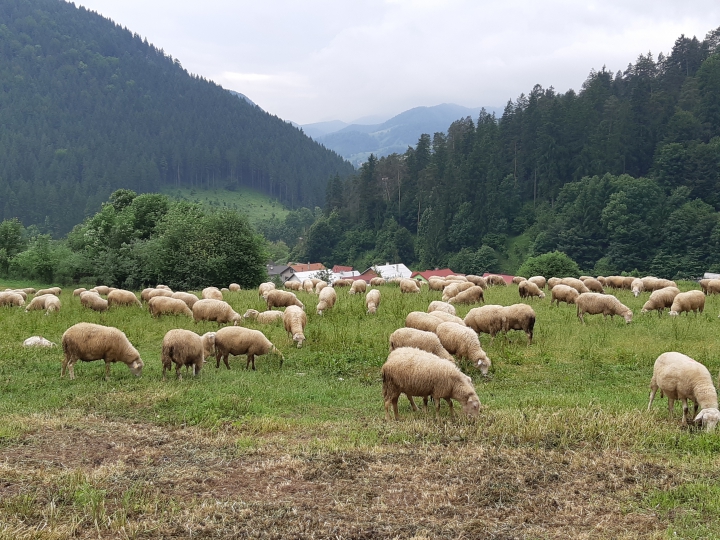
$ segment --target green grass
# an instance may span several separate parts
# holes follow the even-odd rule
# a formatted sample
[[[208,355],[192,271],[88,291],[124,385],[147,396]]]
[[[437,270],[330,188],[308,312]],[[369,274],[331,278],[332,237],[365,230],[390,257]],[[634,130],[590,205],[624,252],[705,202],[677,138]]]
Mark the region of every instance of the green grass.
[[[252,189],[241,187],[234,191],[222,189],[205,189],[171,188],[163,190],[162,193],[172,198],[200,204],[213,208],[235,210],[247,216],[252,225],[266,219],[276,218],[283,220],[289,212],[280,202]]]
[[[244,324],[260,330],[286,355],[283,367],[274,354],[257,358],[257,372],[243,370],[246,359],[231,357],[231,370],[217,369],[213,358],[196,378],[161,380],[160,348],[163,335],[172,328],[187,328],[201,333],[217,329],[216,323],[195,323],[184,317],[151,318],[144,308],[115,308],[105,314],[84,310],[68,290],[62,293],[62,312],[52,315],[0,307],[0,418],[0,447],[12,447],[30,431],[37,418],[81,418],[95,415],[112,421],[165,427],[196,426],[211,433],[231,432],[239,455],[273,447],[289,453],[375,452],[379,449],[456,444],[469,448],[491,447],[523,452],[622,453],[635,462],[656,462],[683,470],[688,480],[668,484],[648,479],[646,497],[625,500],[629,511],[656,512],[664,525],[682,537],[718,537],[720,529],[714,502],[698,507],[697,500],[716,499],[720,486],[716,474],[702,481],[702,467],[714,463],[720,453],[720,436],[680,427],[680,408],[668,419],[666,400],[657,400],[647,413],[648,386],[656,357],[674,349],[703,362],[715,376],[720,368],[719,296],[708,297],[704,314],[676,317],[639,314],[648,294],[635,298],[627,290],[614,293],[636,314],[629,326],[620,318],[586,317],[587,325],[580,324],[573,306],[549,307],[549,299],[530,302],[538,314],[534,342],[530,347],[523,332],[497,337],[492,343],[485,334],[480,339],[493,364],[488,379],[468,364],[462,366],[472,377],[483,407],[478,421],[450,420],[443,404],[441,422],[412,411],[404,397],[400,403],[401,423],[385,422],[379,370],[388,353],[388,336],[403,323],[407,312],[421,310],[442,294],[424,289],[419,295],[402,295],[394,286],[382,286],[382,303],[375,317],[365,314],[364,297],[338,290],[338,304],[323,316],[316,315],[317,296],[298,292],[308,314],[305,346],[298,350],[280,325]],[[29,335],[41,335],[59,344],[63,331],[80,320],[119,327],[139,350],[146,365],[141,378],[134,378],[123,364],[113,364],[109,381],[105,381],[103,361],[76,364],[76,380],[60,379],[61,349],[24,349],[21,344]],[[103,515],[102,492],[81,482],[72,495],[75,505],[91,506],[91,514]],[[262,310],[265,305],[254,290],[224,295],[240,314],[250,308]],[[508,305],[519,301],[516,286],[488,289],[485,302]],[[21,511],[32,499],[12,499]],[[471,307],[462,306],[457,315],[464,316]]]

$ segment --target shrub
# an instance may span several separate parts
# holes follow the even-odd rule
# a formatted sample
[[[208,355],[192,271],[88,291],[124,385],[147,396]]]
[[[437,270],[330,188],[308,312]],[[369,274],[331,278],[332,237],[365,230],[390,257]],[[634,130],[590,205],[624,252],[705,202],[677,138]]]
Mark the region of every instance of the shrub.
[[[541,275],[547,278],[555,276],[560,277],[577,277],[581,274],[577,263],[564,253],[556,251],[528,258],[521,266],[516,274],[529,277],[536,275]]]

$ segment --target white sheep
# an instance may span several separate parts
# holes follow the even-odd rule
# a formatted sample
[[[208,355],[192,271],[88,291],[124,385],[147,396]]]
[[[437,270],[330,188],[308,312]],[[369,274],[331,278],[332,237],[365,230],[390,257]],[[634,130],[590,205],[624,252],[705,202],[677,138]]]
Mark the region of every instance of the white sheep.
[[[168,286],[163,284],[159,284],[155,286],[158,289],[162,289],[167,290],[171,292],[173,292],[171,288]]]
[[[453,415],[452,399],[459,401],[465,414],[474,417],[479,413],[480,401],[472,384],[464,374],[451,363],[432,354],[416,348],[402,347],[391,352],[382,368],[383,394],[387,421],[390,417],[389,411],[392,406],[395,419],[399,420],[397,401],[402,392],[409,396],[432,396],[436,405],[436,416],[439,416],[440,401],[446,399]]]
[[[682,292],[676,295],[673,301],[669,314],[671,316],[676,316],[683,312],[687,313],[691,312],[700,313],[704,312],[705,300],[705,296],[703,292],[698,290],[690,290],[692,291]]]
[[[285,311],[283,320],[285,329],[291,337],[294,342],[297,343],[297,347],[300,348],[305,340],[304,330],[307,323],[307,317],[304,311],[300,308],[296,306],[288,306]]]
[[[300,291],[302,288],[302,283],[299,281],[291,280],[293,281],[288,280],[283,284],[284,288],[289,290],[296,291]],[[262,295],[265,296],[265,294]]]
[[[488,285],[493,286],[507,286],[507,284],[503,277],[498,275],[489,275],[484,277]]]
[[[657,389],[668,398],[668,410],[671,417],[675,400],[681,400],[683,404],[683,414],[682,425],[685,426],[692,417],[688,415],[688,399],[694,403],[694,422],[703,426],[708,432],[713,431],[720,420],[717,395],[710,372],[704,365],[679,352],[667,352],[662,354],[656,359],[650,386],[651,390],[648,408],[650,411]]]
[[[484,290],[488,287],[487,283],[485,279],[479,276],[475,275],[467,275],[464,277],[468,280],[466,281],[473,283],[474,285],[481,286]]]
[[[322,290],[326,288],[329,284],[327,282],[320,280],[315,286],[315,294],[319,295]]]
[[[534,327],[536,319],[536,314],[531,306],[524,304],[516,304],[503,307],[501,311],[503,320],[503,331],[506,333],[512,330],[521,330],[525,332],[527,336],[529,345],[532,343]]]
[[[594,278],[590,277],[582,280],[585,286],[592,292],[604,293],[604,288],[601,282]]]
[[[352,286],[350,287],[349,294],[353,295],[359,293],[365,293],[367,289],[367,284],[363,279],[353,280]]]
[[[567,277],[561,280],[561,284],[569,286],[577,290],[579,294],[590,292],[588,288],[580,279]]]
[[[428,282],[429,289],[435,291],[443,291],[446,286],[452,283],[441,278],[431,277]]]
[[[51,288],[38,290],[36,293],[36,296],[40,296],[48,294],[53,294],[51,295],[59,296],[61,293],[61,288],[57,287],[53,287]]]
[[[434,332],[438,325],[445,321],[438,317],[424,312],[410,312],[406,317],[405,322],[405,326],[409,328],[414,328],[420,330]]]
[[[374,286],[373,287],[382,285],[386,284],[384,278],[380,277],[372,277],[370,281],[370,286]]]
[[[335,281],[334,281],[332,285],[335,288],[347,287],[351,287],[353,282],[352,280],[346,279],[339,279]]]
[[[96,311],[101,312],[107,311],[109,306],[107,300],[103,299],[98,293],[91,291],[86,291],[80,294],[80,302],[83,307]]]
[[[556,286],[556,285],[561,284],[562,280],[561,278],[554,277],[550,277],[546,282],[547,288],[551,290],[552,289]]]
[[[50,294],[43,294],[35,297],[27,306],[25,311],[27,312],[37,310],[46,310],[47,313],[59,311],[61,307],[60,301],[57,296]]]
[[[436,311],[442,311],[447,313],[451,315],[456,315],[456,311],[454,306],[446,302],[438,301],[432,301],[429,305],[427,311],[429,313]]]
[[[74,373],[74,365],[78,360],[85,361],[92,361],[101,359],[105,360],[105,379],[109,380],[110,364],[116,362],[125,363],[133,374],[138,377],[140,376],[144,365],[139,353],[132,345],[123,332],[116,328],[82,322],[74,325],[65,331],[62,337],[62,346],[64,353],[60,377],[64,377],[66,370],[71,380],[75,378]]]
[[[381,295],[379,289],[373,289],[367,292],[365,302],[366,302],[367,314],[375,314],[380,304],[381,299]]]
[[[297,297],[294,293],[280,290],[271,290],[266,293],[265,298],[268,310],[269,310],[275,307],[287,307],[293,305],[304,309],[304,305]]]
[[[439,339],[442,345],[449,353],[468,360],[477,366],[481,370],[482,375],[486,376],[491,366],[491,361],[481,346],[478,336],[472,328],[452,322],[444,322],[437,326],[435,332]]]
[[[73,296],[75,296],[79,297],[81,293],[86,291],[87,289],[83,287],[79,288],[76,288],[73,292]]]
[[[191,309],[198,300],[198,297],[194,294],[186,292],[178,291],[179,292],[174,292],[170,298],[181,300]]]
[[[635,297],[638,297],[641,292],[644,292],[644,285],[643,280],[639,278],[635,278],[631,283],[631,291]]]
[[[274,283],[272,282],[266,282],[259,285],[258,290],[259,296],[264,297],[265,293],[270,290],[274,290],[276,287]]]
[[[632,321],[633,314],[631,310],[623,304],[614,296],[608,294],[604,294],[588,292],[581,294],[574,300],[577,307],[577,316],[584,325],[584,314],[602,314],[605,319],[609,314],[612,318],[616,315],[622,316],[627,324]]]
[[[161,355],[161,360],[163,368],[163,380],[166,380],[166,371],[171,371],[173,362],[176,366],[176,376],[178,380],[183,379],[180,370],[184,365],[187,370],[192,365],[192,375],[196,376],[201,369],[205,359],[214,353],[215,343],[215,332],[208,332],[201,336],[193,332],[182,329],[172,329],[165,334],[162,344]]]
[[[114,289],[108,286],[100,285],[99,285],[90,290],[92,290],[96,291],[99,294],[103,296],[108,296],[109,293]]]
[[[477,333],[486,333],[490,335],[492,340],[499,332],[503,331],[505,324],[503,312],[503,306],[489,304],[484,306],[471,309],[464,318],[465,325],[473,330]]]
[[[417,282],[413,279],[402,279],[399,284],[401,293],[420,293],[420,288]]]
[[[107,296],[108,306],[133,306],[142,307],[141,303],[132,291],[120,289],[116,289],[109,292]]]
[[[271,310],[262,312],[252,309],[248,309],[242,318],[247,318],[257,320],[261,324],[271,324],[279,321],[283,321],[285,313],[282,311],[271,311]]]
[[[482,287],[473,285],[469,283],[467,284],[472,285],[449,299],[449,304],[466,305],[471,305],[473,304],[484,303],[484,295]]]
[[[241,287],[239,284],[235,283],[231,283],[228,287],[229,291],[233,292],[237,292],[241,291]]]
[[[413,328],[401,328],[394,331],[390,336],[389,341],[390,351],[403,347],[415,347],[430,353],[454,363],[454,358],[442,345],[437,335],[432,332],[424,331]]]
[[[321,315],[327,310],[332,308],[335,304],[337,297],[337,293],[333,287],[326,287],[321,290],[319,296],[319,301],[317,307],[317,314]]]
[[[158,317],[161,315],[184,315],[193,318],[193,312],[183,300],[175,298],[158,296],[150,299],[148,303],[148,310],[152,317]]]
[[[220,324],[224,324],[232,322],[235,325],[240,322],[242,317],[232,309],[232,308],[226,301],[211,299],[201,299],[194,304],[192,309],[193,317],[195,322],[202,321],[214,321]]]
[[[654,290],[651,294],[647,302],[643,306],[640,313],[646,313],[653,310],[658,310],[658,317],[662,314],[665,308],[671,308],[672,305],[675,298],[681,291],[676,287],[667,287],[660,289]]]
[[[304,279],[302,283],[302,290],[307,293],[312,293],[314,288],[314,285],[311,279]]]
[[[526,281],[527,279],[527,278],[520,276],[514,276],[512,279],[512,283],[516,285],[519,285],[522,281]]]
[[[533,276],[528,279],[529,282],[533,283],[539,287],[537,288],[544,289],[547,283],[546,277],[542,276]]]
[[[23,306],[25,301],[21,295],[14,292],[7,291],[3,292],[0,292],[0,306],[20,307]]]
[[[230,326],[219,329],[216,333],[215,339],[216,361],[216,368],[219,368],[221,359],[229,370],[229,356],[247,355],[246,370],[251,364],[254,371],[255,369],[255,356],[260,356],[270,353],[274,353],[279,355],[281,359],[280,363],[281,367],[285,356],[266,338],[262,332],[237,326]]]
[[[461,325],[465,325],[463,319],[455,315],[452,315],[444,311],[436,310],[428,314],[439,319],[444,322],[454,322]]]
[[[554,301],[559,308],[559,302],[564,302],[567,304],[574,304],[576,299],[580,293],[575,289],[567,285],[562,284],[558,284],[551,288],[551,301],[551,306]]]
[[[23,346],[28,347],[54,347],[57,345],[53,342],[52,342],[41,336],[31,336],[23,341]]]
[[[518,285],[518,289],[519,295],[521,299],[537,297],[541,299],[545,299],[545,293],[541,291],[539,287],[534,283],[526,280],[522,280]]]
[[[201,295],[201,299],[206,299],[223,300],[223,296],[221,291],[216,287],[207,287],[202,290]]]
[[[154,289],[150,289],[149,291],[141,293],[141,299],[144,301],[149,302],[150,299],[160,296],[165,297],[172,297],[174,293],[169,290],[160,288],[160,289],[156,288]]]

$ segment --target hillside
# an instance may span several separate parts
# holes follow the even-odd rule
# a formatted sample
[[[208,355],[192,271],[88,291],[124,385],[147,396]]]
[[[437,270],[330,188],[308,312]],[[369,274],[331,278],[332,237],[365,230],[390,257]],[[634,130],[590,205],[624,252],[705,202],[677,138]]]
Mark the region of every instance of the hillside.
[[[58,0],[12,0],[0,2],[0,123],[4,128],[0,143],[0,219],[20,218],[25,225],[38,224],[44,230],[59,236],[96,210],[114,189],[126,188],[141,192],[157,191],[166,186],[197,189],[246,186],[266,193],[293,207],[323,205],[326,182],[337,173],[343,176],[353,173],[352,165],[303,134],[300,130],[205,79],[189,74],[176,59],[121,26],[81,7]]]

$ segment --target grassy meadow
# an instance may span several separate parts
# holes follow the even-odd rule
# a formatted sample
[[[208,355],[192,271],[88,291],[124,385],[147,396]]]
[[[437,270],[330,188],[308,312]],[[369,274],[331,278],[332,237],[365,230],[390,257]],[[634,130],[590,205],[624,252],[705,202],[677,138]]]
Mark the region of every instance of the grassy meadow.
[[[657,399],[650,413],[646,411],[653,362],[660,353],[676,349],[707,365],[715,378],[720,368],[720,297],[708,297],[704,314],[675,317],[639,313],[649,294],[614,293],[636,313],[632,323],[590,315],[582,326],[572,306],[549,307],[549,298],[529,302],[537,312],[534,343],[530,346],[523,331],[480,341],[494,364],[487,379],[468,363],[460,365],[473,379],[483,407],[479,419],[451,418],[444,403],[439,420],[421,411],[413,413],[404,397],[400,401],[401,422],[385,422],[379,370],[388,353],[388,338],[410,311],[423,310],[442,293],[424,290],[418,295],[401,295],[397,286],[381,286],[382,300],[376,316],[365,315],[364,295],[352,296],[340,288],[336,306],[321,317],[316,315],[317,296],[298,292],[308,314],[305,346],[297,350],[281,325],[243,324],[261,330],[286,355],[283,367],[275,354],[256,358],[257,372],[244,370],[245,357],[231,357],[231,371],[209,360],[197,378],[161,380],[160,346],[166,331],[182,327],[201,333],[217,329],[216,323],[195,323],[186,317],[151,318],[144,308],[114,308],[105,314],[84,310],[68,288],[60,297],[64,308],[55,315],[0,307],[0,539],[21,538],[403,538],[715,538],[720,536],[720,435],[680,427],[680,405],[669,420],[666,399]],[[114,326],[124,331],[145,362],[142,378],[134,378],[124,364],[113,364],[109,381],[104,381],[104,362],[76,363],[76,380],[59,379],[62,349],[24,349],[22,340],[39,334],[59,344],[63,331],[80,320]],[[236,311],[265,308],[255,290],[224,294]],[[485,302],[506,305],[519,302],[517,285],[486,290]],[[459,306],[457,315],[464,316],[471,306]],[[681,283],[681,289],[695,288],[697,284]]]

